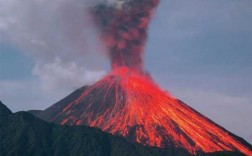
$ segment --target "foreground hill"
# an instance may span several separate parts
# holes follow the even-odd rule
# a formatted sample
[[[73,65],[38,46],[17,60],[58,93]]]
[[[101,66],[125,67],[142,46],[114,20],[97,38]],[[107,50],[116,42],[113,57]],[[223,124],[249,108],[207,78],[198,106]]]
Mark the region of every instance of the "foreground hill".
[[[0,118],[2,118],[11,114],[12,114],[11,110],[9,110],[0,100]]]
[[[162,150],[149,147],[145,147],[139,144],[128,143],[125,139],[105,133],[100,130],[95,128],[91,128],[83,126],[61,126],[48,123],[39,119],[28,113],[24,112],[17,112],[19,113],[10,114],[0,119],[0,139],[0,156],[6,156],[25,155],[23,156],[36,155],[46,156],[55,155],[62,156],[66,155],[95,156],[122,156],[126,155],[135,156],[143,156],[166,155],[188,155],[186,151],[178,149],[162,151]]]
[[[26,112],[20,112],[16,113],[9,113],[0,118],[0,156],[53,156],[51,155],[59,156],[66,156],[70,155],[79,156],[150,156],[185,156],[190,155],[188,152],[182,149],[164,149],[148,147],[142,145],[127,142],[124,138],[113,136],[98,129],[84,126],[63,126],[57,125],[43,121]],[[208,154],[204,153],[200,153],[197,155],[207,155],[211,156],[214,155],[218,156],[225,155],[243,155],[237,152],[222,152],[220,153],[212,153]],[[0,107],[2,107],[1,103]]]

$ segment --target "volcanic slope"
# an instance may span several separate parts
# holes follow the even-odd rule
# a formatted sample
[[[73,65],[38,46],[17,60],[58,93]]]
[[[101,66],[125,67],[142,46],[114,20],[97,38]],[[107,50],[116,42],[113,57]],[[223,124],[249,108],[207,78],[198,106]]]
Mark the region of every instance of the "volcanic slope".
[[[187,156],[188,152],[182,149],[177,148],[164,150],[162,149],[150,147],[144,147],[143,145],[135,143],[130,143],[121,137],[113,136],[98,129],[84,126],[79,126],[57,125],[43,121],[26,112],[11,113],[9,109],[0,102],[0,108],[3,108],[10,113],[6,114],[2,114],[2,109],[0,109],[1,118],[0,119],[0,155],[3,156],[71,156],[69,155],[78,156],[130,156]],[[222,153],[210,153],[205,155],[210,156],[218,154],[229,154],[234,156],[242,154],[235,152],[224,152]]]
[[[161,90],[147,75],[132,71],[127,68],[122,68],[114,70],[104,78],[96,83],[88,87],[84,87],[76,91],[64,99],[45,110],[38,115],[41,119],[63,125],[85,125],[99,128],[114,135],[122,136],[131,141],[140,143],[144,145],[166,148],[167,147],[177,147],[185,149],[192,154],[200,152],[206,153],[220,151],[239,151],[247,155],[252,155],[252,146],[242,139],[234,135],[191,108],[179,100],[172,97],[166,92]]]
[[[189,154],[186,150],[178,148],[163,149],[151,147],[144,147],[143,145],[136,143],[130,143],[121,137],[111,135],[96,128],[91,128],[84,126],[77,126],[57,125],[43,121],[26,112],[21,112],[13,113],[4,105],[0,101],[0,108],[5,108],[0,110],[1,117],[0,120],[0,155],[3,156],[53,156],[67,156],[71,155],[88,156],[138,156],[188,156]],[[200,153],[199,156],[221,156],[225,155],[234,156],[242,156],[241,152],[231,152],[223,151],[225,152],[204,153]],[[1,114],[3,110],[10,113]]]

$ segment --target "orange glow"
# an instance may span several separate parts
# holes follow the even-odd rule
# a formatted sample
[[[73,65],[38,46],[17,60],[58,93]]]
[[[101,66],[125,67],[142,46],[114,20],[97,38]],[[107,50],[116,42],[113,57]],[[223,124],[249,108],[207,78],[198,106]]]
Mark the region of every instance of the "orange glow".
[[[125,68],[118,68],[113,71],[103,79],[85,90],[80,97],[65,107],[63,111],[54,116],[50,121],[58,121],[62,124],[77,125],[87,125],[93,127],[97,127],[109,133],[122,136],[132,141],[135,141],[145,145],[160,147],[168,147],[172,145],[183,148],[194,154],[199,150],[206,152],[227,151],[233,151],[237,150],[247,155],[252,155],[252,151],[233,137],[225,130],[208,119],[185,104],[174,98],[166,92],[161,90],[152,80],[145,75],[129,69]]]

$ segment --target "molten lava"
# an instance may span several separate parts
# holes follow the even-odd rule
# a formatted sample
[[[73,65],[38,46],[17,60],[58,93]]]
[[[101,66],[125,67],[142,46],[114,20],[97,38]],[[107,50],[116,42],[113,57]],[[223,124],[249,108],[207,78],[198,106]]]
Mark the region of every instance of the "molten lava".
[[[173,147],[184,148],[194,155],[198,151],[208,152],[225,151],[233,151],[238,150],[248,155],[252,155],[251,150],[247,146],[240,142],[238,138],[214,123],[185,104],[169,95],[167,92],[161,90],[142,69],[142,56],[147,38],[147,32],[152,13],[159,3],[159,0],[119,0],[124,4],[119,8],[103,4],[99,5],[91,10],[94,20],[98,27],[109,54],[111,61],[112,71],[104,78],[98,82],[84,89],[79,93],[63,101],[56,104],[44,111],[43,118],[52,122],[71,125],[85,125],[99,128],[114,135],[119,135],[124,137],[131,141],[138,142],[145,145],[160,147]]]
[[[146,75],[129,69],[125,67],[114,70],[103,79],[91,86],[85,89],[80,96],[65,106],[52,106],[52,109],[56,107],[60,111],[54,115],[48,120],[56,123],[72,125],[86,125],[99,128],[114,135],[119,135],[124,137],[131,141],[138,142],[145,145],[160,147],[178,147],[183,148],[194,154],[198,151],[210,152],[223,151],[233,151],[238,150],[248,155],[252,153],[246,146],[241,143],[225,130],[191,108],[180,101],[170,96],[167,92],[163,91]]]

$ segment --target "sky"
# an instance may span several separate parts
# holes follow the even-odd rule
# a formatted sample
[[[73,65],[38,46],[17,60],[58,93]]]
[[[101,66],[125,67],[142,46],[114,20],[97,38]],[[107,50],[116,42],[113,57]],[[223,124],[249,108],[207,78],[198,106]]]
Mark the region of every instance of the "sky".
[[[149,37],[144,58],[145,62],[145,69],[150,72],[161,88],[168,91],[173,95],[228,130],[252,143],[252,121],[250,120],[252,112],[252,0],[162,0],[154,16],[149,31]],[[45,109],[80,87],[98,81],[109,69],[109,63],[96,32],[85,15],[85,10],[79,0],[74,3],[63,3],[57,0],[49,5],[40,5],[12,0],[0,0],[1,4],[0,9],[0,100],[14,112],[23,110],[38,109]],[[36,0],[41,4],[51,2],[47,0]]]

